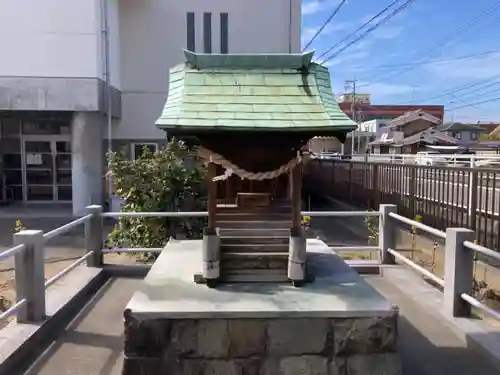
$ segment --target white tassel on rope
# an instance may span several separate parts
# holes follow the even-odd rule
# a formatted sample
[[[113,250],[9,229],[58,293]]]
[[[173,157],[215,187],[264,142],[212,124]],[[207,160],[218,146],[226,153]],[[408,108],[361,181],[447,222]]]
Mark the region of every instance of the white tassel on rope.
[[[223,181],[228,179],[233,174],[233,170],[231,169],[226,169],[223,175],[217,176],[213,178],[213,181]]]

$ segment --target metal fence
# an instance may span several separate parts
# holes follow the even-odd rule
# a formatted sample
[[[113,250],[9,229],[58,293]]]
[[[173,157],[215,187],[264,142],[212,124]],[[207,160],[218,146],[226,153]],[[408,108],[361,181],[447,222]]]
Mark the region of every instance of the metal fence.
[[[451,316],[471,317],[471,306],[477,307],[500,321],[500,313],[493,310],[473,297],[473,251],[500,260],[500,254],[492,250],[474,243],[474,231],[463,228],[448,228],[444,232],[398,214],[396,205],[381,205],[378,211],[303,211],[302,216],[319,217],[379,217],[378,246],[343,246],[329,247],[334,252],[351,251],[379,251],[381,265],[394,264],[398,260],[443,287],[444,297],[443,311]],[[20,323],[40,322],[46,319],[46,289],[61,279],[85,261],[89,267],[104,267],[103,255],[107,253],[134,252],[160,252],[162,248],[153,248],[103,249],[104,231],[103,219],[107,217],[206,217],[208,212],[136,212],[102,213],[102,206],[88,206],[88,214],[56,229],[45,233],[40,230],[24,230],[14,234],[14,246],[0,254],[0,261],[15,256],[15,269],[16,303],[7,310],[0,314],[0,320],[14,315]],[[397,222],[413,226],[445,240],[445,277],[441,279],[418,265],[395,250]],[[47,241],[82,224],[85,224],[86,253],[72,264],[47,281],[44,277],[44,246]]]
[[[441,230],[451,227],[468,227],[476,232],[476,239],[480,244],[500,251],[500,232],[499,228],[500,214],[500,170],[480,168],[462,168],[412,165],[408,164],[370,163],[353,161],[321,160],[309,161],[307,168],[306,185],[313,189],[320,189],[322,193],[334,198],[352,203],[371,209],[377,209],[380,204],[396,204],[402,215],[414,219],[420,216],[422,222]]]
[[[360,154],[348,155],[346,154],[321,152],[314,155],[315,158],[325,160],[349,160],[363,162],[376,162],[381,163],[404,164],[432,165],[437,166],[462,167],[493,167],[498,168],[500,165],[500,155],[498,154],[453,154],[428,153],[424,154]]]

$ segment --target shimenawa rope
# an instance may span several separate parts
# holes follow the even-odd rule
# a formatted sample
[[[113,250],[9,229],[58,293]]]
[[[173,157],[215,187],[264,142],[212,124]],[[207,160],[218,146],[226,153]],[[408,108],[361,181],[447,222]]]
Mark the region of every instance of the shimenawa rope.
[[[199,147],[199,156],[209,162],[217,164],[225,169],[225,173],[212,179],[215,181],[221,181],[225,180],[234,174],[243,179],[256,180],[274,179],[279,176],[290,171],[305,160],[308,154],[302,155],[299,150],[296,157],[292,159],[287,163],[272,171],[260,172],[255,173],[245,170],[230,162],[221,155],[203,147]]]

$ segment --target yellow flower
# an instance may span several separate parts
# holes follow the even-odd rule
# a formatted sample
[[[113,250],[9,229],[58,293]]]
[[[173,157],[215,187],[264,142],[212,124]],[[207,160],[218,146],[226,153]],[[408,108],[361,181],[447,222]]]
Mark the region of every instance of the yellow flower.
[[[302,219],[302,225],[309,225],[310,221],[311,221],[311,217],[309,216],[303,216]]]

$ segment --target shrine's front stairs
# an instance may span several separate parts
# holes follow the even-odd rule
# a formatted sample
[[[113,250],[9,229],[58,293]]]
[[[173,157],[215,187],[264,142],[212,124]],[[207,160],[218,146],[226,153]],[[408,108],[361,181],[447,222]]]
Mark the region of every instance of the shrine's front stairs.
[[[277,205],[266,207],[243,208],[236,205],[226,205],[217,209],[217,227],[219,228],[221,259],[221,282],[287,282],[287,272],[290,229],[292,225],[291,218],[291,208],[288,203],[284,202]]]

